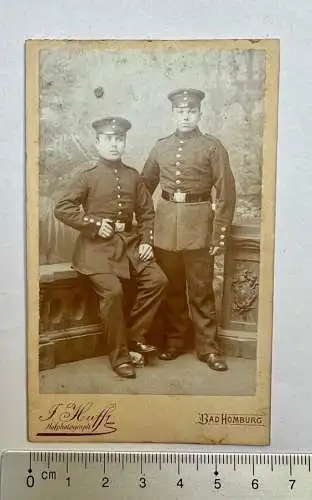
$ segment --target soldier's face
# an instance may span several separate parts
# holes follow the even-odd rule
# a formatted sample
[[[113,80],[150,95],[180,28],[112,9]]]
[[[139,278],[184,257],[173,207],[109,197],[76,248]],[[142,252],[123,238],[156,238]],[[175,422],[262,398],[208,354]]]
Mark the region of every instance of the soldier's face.
[[[113,135],[106,134],[102,134],[97,137],[96,142],[96,146],[99,154],[102,158],[113,161],[115,160],[119,160],[124,152],[125,148],[126,141],[124,136],[115,134]]]
[[[184,132],[190,131],[194,130],[197,126],[202,114],[199,108],[185,108],[173,107],[173,117],[177,130]]]

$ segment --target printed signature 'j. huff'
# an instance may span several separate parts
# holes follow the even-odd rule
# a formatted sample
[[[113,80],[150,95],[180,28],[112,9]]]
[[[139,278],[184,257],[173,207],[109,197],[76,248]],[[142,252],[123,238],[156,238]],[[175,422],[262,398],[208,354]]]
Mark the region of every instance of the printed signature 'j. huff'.
[[[113,414],[116,408],[115,404],[105,407],[97,407],[93,402],[83,403],[77,403],[72,401],[68,403],[58,403],[50,407],[47,413],[39,416],[40,422],[45,423],[44,431],[37,434],[39,436],[45,436],[52,435],[59,436],[100,435],[111,434],[117,431],[117,425],[113,418]]]

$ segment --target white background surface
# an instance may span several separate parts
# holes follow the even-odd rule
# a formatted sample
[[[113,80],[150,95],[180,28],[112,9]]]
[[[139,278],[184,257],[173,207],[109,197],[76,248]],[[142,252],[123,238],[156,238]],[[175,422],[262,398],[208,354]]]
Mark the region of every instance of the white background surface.
[[[312,82],[312,0],[281,1],[221,0],[148,1],[144,0],[52,0],[1,0],[0,10],[0,214],[0,449],[45,448],[26,441],[25,294],[24,288],[25,264],[24,247],[25,243],[24,212],[25,191],[24,172],[24,39],[29,38],[87,38],[92,39],[115,38],[250,38],[272,37],[281,39],[281,59],[277,196],[274,340],[272,386],[272,438],[270,451],[312,451],[312,390],[312,328],[311,324],[312,274],[311,254],[312,240],[312,104],[311,96]],[[126,445],[111,446],[102,444],[96,448],[141,449],[168,449],[168,446]],[[210,451],[241,451],[240,447],[192,447],[188,449],[204,449]],[[59,445],[47,445],[46,448],[65,448]],[[89,445],[76,445],[82,449]]]

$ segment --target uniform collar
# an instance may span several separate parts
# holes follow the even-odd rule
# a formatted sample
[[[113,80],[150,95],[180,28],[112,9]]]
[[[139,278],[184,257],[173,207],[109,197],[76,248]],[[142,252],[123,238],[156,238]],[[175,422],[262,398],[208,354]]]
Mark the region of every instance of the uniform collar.
[[[181,139],[190,139],[196,137],[197,137],[202,134],[197,126],[195,129],[189,132],[181,132],[177,130],[176,131],[174,135],[178,138]]]
[[[103,158],[100,157],[98,161],[98,165],[101,166],[105,166],[111,168],[118,168],[122,166],[122,162],[121,159],[117,160],[107,160]]]

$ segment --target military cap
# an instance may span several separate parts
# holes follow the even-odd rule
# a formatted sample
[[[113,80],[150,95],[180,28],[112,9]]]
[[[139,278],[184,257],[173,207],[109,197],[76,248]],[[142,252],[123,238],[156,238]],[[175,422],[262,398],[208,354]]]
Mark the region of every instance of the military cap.
[[[98,120],[95,120],[92,124],[92,126],[97,133],[98,134],[103,134],[112,135],[116,134],[125,135],[127,131],[131,128],[131,124],[128,120],[124,119],[125,118],[109,116]]]
[[[178,107],[199,107],[201,102],[205,96],[205,93],[199,90],[195,89],[188,88],[185,88],[172,91],[168,94],[168,99],[172,102],[173,106]]]

